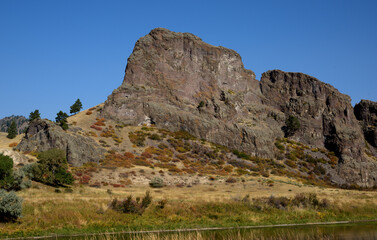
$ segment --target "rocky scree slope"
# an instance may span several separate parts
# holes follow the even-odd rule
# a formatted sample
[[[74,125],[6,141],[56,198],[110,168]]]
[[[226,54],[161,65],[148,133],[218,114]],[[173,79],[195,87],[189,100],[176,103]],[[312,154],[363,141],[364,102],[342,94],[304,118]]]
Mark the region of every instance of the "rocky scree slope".
[[[335,88],[303,73],[288,73],[277,70],[265,72],[260,82],[256,80],[253,72],[244,68],[241,58],[235,51],[221,47],[216,47],[205,43],[199,38],[189,33],[177,33],[159,27],[138,40],[128,61],[123,84],[109,96],[102,111],[102,116],[127,124],[137,125],[150,124],[173,131],[184,130],[199,138],[203,138],[216,143],[261,157],[274,158],[276,150],[274,145],[275,139],[284,136],[285,121],[289,115],[297,116],[301,124],[302,128],[291,137],[296,140],[312,146],[325,147],[336,154],[340,159],[336,168],[331,170],[332,181],[337,184],[355,184],[365,187],[374,187],[377,183],[377,163],[364,155],[365,140],[362,128],[356,118],[349,97],[338,92]],[[365,120],[359,120],[365,124]]]

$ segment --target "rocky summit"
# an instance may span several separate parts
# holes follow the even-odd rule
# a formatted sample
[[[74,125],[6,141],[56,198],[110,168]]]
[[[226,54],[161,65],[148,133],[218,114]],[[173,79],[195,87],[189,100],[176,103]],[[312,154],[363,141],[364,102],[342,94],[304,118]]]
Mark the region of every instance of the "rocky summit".
[[[341,93],[331,86],[303,73],[293,73],[276,70],[263,73],[260,81],[256,80],[254,72],[244,68],[240,55],[234,51],[223,47],[215,47],[204,42],[199,38],[189,33],[178,33],[158,28],[138,40],[128,61],[123,82],[108,98],[102,110],[103,116],[125,124],[138,125],[154,124],[158,127],[173,131],[184,130],[200,138],[260,157],[276,158],[275,139],[287,136],[286,120],[291,117],[297,118],[301,126],[288,137],[313,147],[322,147],[335,153],[339,160],[335,168],[328,169],[332,182],[339,185],[354,184],[364,187],[372,187],[377,185],[376,136],[377,103],[363,101],[353,109],[350,97]]]

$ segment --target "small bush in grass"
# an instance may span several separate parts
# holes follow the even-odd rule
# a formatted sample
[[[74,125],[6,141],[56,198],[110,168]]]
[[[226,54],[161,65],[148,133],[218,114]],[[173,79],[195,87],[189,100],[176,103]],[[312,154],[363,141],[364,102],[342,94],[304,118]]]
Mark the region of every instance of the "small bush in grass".
[[[10,143],[9,146],[10,147],[15,147],[19,144],[16,142],[12,142],[14,143]]]
[[[106,126],[105,122],[104,124],[105,119],[104,118],[98,119],[99,118],[95,119],[98,121],[94,123],[94,125],[99,126]]]
[[[152,158],[152,154],[148,152],[143,152],[141,155],[142,157],[147,158]]]
[[[124,155],[127,159],[134,159],[135,157],[133,153],[129,152],[125,152]]]
[[[17,220],[21,216],[22,212],[22,203],[23,199],[19,197],[13,192],[9,192],[9,193],[4,190],[0,189],[0,221],[6,222],[13,221]]]
[[[279,150],[284,151],[285,149],[284,145],[283,145],[279,142],[277,141],[276,143],[275,141],[275,145]]]
[[[284,209],[289,205],[290,201],[287,197],[277,197],[271,196],[268,201],[268,203],[269,205],[279,209]]]
[[[313,170],[313,172],[317,175],[325,175],[326,173],[326,169],[323,167],[319,165],[317,165]]]
[[[261,171],[260,174],[264,177],[268,178],[270,175],[268,171]]]
[[[139,197],[134,200],[132,196],[133,195],[130,195],[125,199],[122,201],[120,201],[116,199],[112,200],[110,204],[109,205],[110,208],[116,211],[124,213],[134,213],[139,214],[141,215],[145,210],[152,202],[152,196],[151,196],[149,191],[147,191],[144,197],[140,199]]]
[[[224,182],[231,183],[236,183],[237,181],[237,179],[232,177],[230,177]]]
[[[232,172],[234,167],[230,165],[228,165],[223,168],[226,172],[230,173],[231,172]]]
[[[97,126],[94,125],[90,126],[90,127],[98,131],[102,131],[102,127]]]
[[[286,159],[285,164],[292,168],[297,168],[297,164],[293,161],[291,160],[287,160]]]
[[[145,138],[146,134],[145,133],[141,131],[136,131],[138,132],[130,132],[128,136],[129,136],[130,141],[134,144],[139,147],[141,147],[145,146]]]
[[[148,137],[148,138],[152,140],[161,141],[162,139],[160,135],[158,134],[152,134],[152,135]]]
[[[156,207],[160,209],[164,209],[168,201],[165,199],[159,201],[158,202]]]
[[[149,182],[150,187],[155,188],[162,188],[164,185],[163,179],[158,177],[154,177],[150,182],[150,184]]]

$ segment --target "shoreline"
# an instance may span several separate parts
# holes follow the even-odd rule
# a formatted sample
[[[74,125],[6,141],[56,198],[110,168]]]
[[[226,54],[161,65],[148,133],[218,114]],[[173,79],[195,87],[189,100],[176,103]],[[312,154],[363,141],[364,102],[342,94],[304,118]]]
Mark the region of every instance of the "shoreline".
[[[377,219],[370,220],[366,219],[364,220],[353,220],[343,221],[321,222],[300,223],[284,224],[258,225],[250,226],[224,227],[217,227],[197,228],[175,229],[146,230],[136,231],[130,231],[108,232],[96,233],[80,234],[50,235],[30,237],[3,238],[0,237],[0,239],[5,240],[37,239],[65,238],[91,237],[105,235],[118,235],[127,234],[131,235],[140,234],[150,234],[173,233],[185,233],[194,232],[215,231],[232,230],[249,229],[276,228],[302,227],[313,226],[318,226],[345,225],[356,224],[356,225],[364,223],[373,224],[377,224]]]

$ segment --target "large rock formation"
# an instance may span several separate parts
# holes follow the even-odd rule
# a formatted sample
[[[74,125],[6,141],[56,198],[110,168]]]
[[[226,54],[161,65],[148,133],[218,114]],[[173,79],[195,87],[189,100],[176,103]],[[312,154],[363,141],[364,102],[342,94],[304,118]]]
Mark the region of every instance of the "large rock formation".
[[[50,121],[38,119],[33,121],[28,128],[24,137],[15,149],[22,151],[34,151],[41,152],[53,148],[57,148],[66,151],[67,161],[74,166],[80,166],[84,163],[89,162],[99,162],[103,157],[105,150],[98,145],[93,139],[78,134],[73,132],[66,132],[61,127]]]
[[[153,30],[146,36],[138,40],[132,53],[128,60],[123,84],[110,95],[104,106],[103,115],[128,124],[154,123],[159,127],[171,130],[186,130],[198,137],[264,157],[273,157],[273,143],[276,137],[282,136],[278,121],[285,117],[272,108],[260,104],[261,95],[259,85],[253,72],[244,68],[241,58],[235,51],[221,47],[215,47],[203,42],[200,38],[188,33],[175,33],[168,30],[159,28]],[[270,114],[276,117],[266,121]]]
[[[121,86],[110,95],[105,103],[102,113],[105,116],[124,123],[136,125],[153,123],[159,127],[171,130],[185,130],[198,137],[255,155],[265,157],[274,157],[274,142],[276,138],[284,136],[285,119],[291,115],[298,117],[302,127],[292,137],[311,146],[324,147],[336,153],[340,160],[337,168],[331,171],[333,181],[338,184],[349,184],[354,183],[368,188],[377,183],[377,164],[364,158],[364,137],[354,114],[349,97],[340,93],[333,87],[305,74],[299,73],[288,73],[277,70],[265,72],[260,82],[255,79],[255,75],[252,71],[244,69],[240,55],[232,50],[207,44],[197,37],[188,33],[177,33],[160,28],[153,30],[147,35],[138,40],[127,64],[124,81]]]

